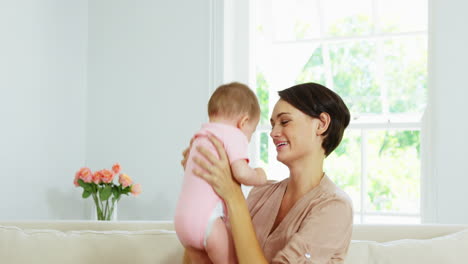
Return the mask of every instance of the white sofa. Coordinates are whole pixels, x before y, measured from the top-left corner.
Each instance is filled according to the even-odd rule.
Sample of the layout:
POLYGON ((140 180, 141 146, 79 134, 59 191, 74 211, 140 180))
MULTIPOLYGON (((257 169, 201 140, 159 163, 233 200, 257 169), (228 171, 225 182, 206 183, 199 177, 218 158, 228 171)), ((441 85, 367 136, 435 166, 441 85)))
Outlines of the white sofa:
MULTIPOLYGON (((0 222, 0 263, 4 264, 57 263, 85 263, 89 264, 98 263, 132 263, 147 264, 181 263, 183 250, 174 232, 172 223, 156 221, 147 222, 133 221, 100 222, 88 221, 16 221, 14 222, 0 222)), ((394 264, 416 263, 433 264, 468 263, 468 225, 354 225, 353 238, 345 264, 394 264)))

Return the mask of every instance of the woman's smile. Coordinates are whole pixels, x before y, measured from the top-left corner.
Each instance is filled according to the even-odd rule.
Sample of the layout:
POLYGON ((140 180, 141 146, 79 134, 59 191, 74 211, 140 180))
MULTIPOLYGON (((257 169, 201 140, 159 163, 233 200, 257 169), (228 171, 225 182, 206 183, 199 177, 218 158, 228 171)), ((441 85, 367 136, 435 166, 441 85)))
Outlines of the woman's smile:
POLYGON ((280 141, 274 140, 274 143, 276 147, 277 151, 279 151, 284 148, 288 146, 289 146, 289 142, 285 141, 280 141))

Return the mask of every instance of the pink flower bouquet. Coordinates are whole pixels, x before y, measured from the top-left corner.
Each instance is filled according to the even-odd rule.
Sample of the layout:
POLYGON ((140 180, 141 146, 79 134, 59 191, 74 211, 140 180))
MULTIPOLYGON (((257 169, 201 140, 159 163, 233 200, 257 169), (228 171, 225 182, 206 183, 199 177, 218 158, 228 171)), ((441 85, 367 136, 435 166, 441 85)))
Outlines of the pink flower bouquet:
POLYGON ((96 211, 98 220, 110 220, 114 212, 115 205, 120 199, 122 194, 128 195, 130 193, 137 197, 141 192, 141 184, 134 184, 132 179, 127 174, 121 173, 121 166, 117 163, 113 165, 111 170, 105 169, 100 170, 93 173, 89 168, 85 167, 82 168, 75 173, 74 184, 77 187, 82 187, 83 189, 82 197, 85 198, 92 196, 96 207, 96 211), (113 182, 116 175, 118 175, 118 185, 113 182))

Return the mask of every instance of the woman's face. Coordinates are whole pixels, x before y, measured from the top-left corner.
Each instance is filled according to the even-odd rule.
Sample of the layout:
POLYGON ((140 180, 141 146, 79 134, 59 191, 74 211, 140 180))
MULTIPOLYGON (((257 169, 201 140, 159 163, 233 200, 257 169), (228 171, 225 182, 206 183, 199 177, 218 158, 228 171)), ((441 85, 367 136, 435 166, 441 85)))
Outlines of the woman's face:
POLYGON ((289 166, 292 162, 299 160, 321 153, 323 154, 323 150, 321 146, 322 142, 321 137, 317 135, 317 130, 320 124, 320 120, 316 118, 313 118, 305 114, 284 100, 280 99, 274 107, 270 121, 272 126, 272 130, 270 134, 276 147, 277 153, 277 160, 289 166))

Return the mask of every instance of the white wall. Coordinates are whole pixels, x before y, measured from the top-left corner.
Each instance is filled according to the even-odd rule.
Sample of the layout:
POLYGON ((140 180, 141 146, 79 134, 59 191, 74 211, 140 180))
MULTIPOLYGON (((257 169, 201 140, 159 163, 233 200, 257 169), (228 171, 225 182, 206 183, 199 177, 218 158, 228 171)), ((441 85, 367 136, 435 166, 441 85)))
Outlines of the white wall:
POLYGON ((137 182, 142 184, 143 192, 140 197, 123 197, 119 204, 118 214, 120 220, 154 219, 172 219, 183 176, 180 164, 182 150, 187 146, 192 135, 207 120, 206 107, 209 96, 210 87, 211 37, 212 1, 205 0, 201 1, 181 0, 165 1, 101 0, 89 2, 88 107, 88 119, 86 164, 93 169, 99 169, 111 166, 115 161, 120 162, 124 170, 137 182))
POLYGON ((430 160, 432 169, 429 183, 435 192, 431 193, 429 199, 435 201, 432 205, 432 213, 434 217, 434 222, 445 223, 468 223, 468 171, 466 167, 468 160, 468 83, 466 79, 468 66, 468 34, 465 28, 468 23, 468 17, 465 12, 468 8, 468 2, 463 0, 430 0, 430 20, 429 81, 431 129, 431 155, 430 160))
POLYGON ((85 156, 85 117, 86 73, 87 19, 87 2, 67 0, 22 0, 20 1, 0 1, 0 180, 1 184, 0 199, 0 219, 27 219, 78 218, 83 213, 80 196, 72 192, 74 168, 83 163, 85 156))
POLYGON ((120 162, 126 172, 142 185, 143 193, 138 197, 123 197, 119 205, 118 214, 120 220, 153 219, 172 219, 174 209, 183 175, 180 165, 181 152, 187 145, 191 136, 206 119, 206 103, 212 88, 220 83, 222 68, 216 68, 220 63, 219 24, 216 29, 213 24, 223 16, 214 17, 217 8, 223 7, 211 0, 195 1, 186 0, 168 1, 101 0, 97 1, 32 0, 28 1, 1 1, 0 6, 0 112, 2 123, 0 133, 0 166, 2 189, 0 193, 0 219, 90 219, 92 201, 81 199, 81 188, 75 188, 72 183, 75 171, 83 165, 95 170, 109 167, 115 162, 120 162))

